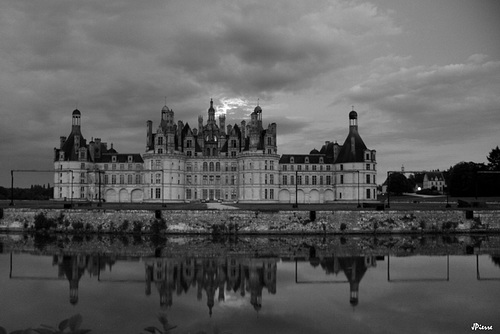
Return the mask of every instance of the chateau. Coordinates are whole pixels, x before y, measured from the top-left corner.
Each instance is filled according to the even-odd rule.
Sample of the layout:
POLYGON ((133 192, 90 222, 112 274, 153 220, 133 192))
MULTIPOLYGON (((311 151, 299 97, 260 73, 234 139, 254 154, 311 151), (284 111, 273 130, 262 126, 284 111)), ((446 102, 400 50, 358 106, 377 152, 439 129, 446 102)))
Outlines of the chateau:
POLYGON ((258 105, 251 114, 249 121, 242 120, 240 124, 226 125, 225 115, 218 116, 218 125, 215 116, 216 112, 211 99, 206 124, 199 115, 197 128, 191 128, 189 124, 182 121, 175 122, 174 111, 165 106, 161 109, 161 120, 155 131, 151 120, 147 120, 146 150, 145 154, 133 153, 119 153, 96 137, 87 143, 81 132, 81 111, 73 110, 71 132, 68 137, 60 137, 60 147, 54 149, 54 200, 125 202, 184 202, 204 200, 274 203, 324 203, 338 201, 370 201, 376 199, 376 151, 367 148, 358 132, 358 116, 354 110, 349 113, 349 132, 343 146, 327 140, 319 151, 315 149, 308 154, 291 154, 277 155, 277 124, 273 123, 264 128, 262 118, 262 108, 258 105))

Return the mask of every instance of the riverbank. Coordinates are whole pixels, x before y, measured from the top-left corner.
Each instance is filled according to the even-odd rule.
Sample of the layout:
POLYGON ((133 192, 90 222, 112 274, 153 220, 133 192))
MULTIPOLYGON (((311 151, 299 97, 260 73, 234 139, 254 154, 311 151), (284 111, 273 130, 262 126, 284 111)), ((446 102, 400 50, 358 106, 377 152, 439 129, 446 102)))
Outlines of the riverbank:
POLYGON ((387 210, 383 211, 367 210, 304 211, 218 210, 137 210, 83 209, 3 208, 0 212, 0 231, 38 231, 45 230, 62 233, 104 233, 205 234, 326 234, 349 233, 401 233, 472 232, 477 231, 493 233, 500 233, 500 210, 387 210))

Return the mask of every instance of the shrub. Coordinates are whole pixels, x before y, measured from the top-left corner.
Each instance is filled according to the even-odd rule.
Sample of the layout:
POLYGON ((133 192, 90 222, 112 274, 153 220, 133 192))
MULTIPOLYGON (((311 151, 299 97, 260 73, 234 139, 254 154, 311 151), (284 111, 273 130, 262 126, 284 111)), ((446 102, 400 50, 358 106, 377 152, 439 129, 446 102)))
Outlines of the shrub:
POLYGON ((35 216, 34 219, 34 224, 35 230, 47 230, 56 225, 53 219, 49 219, 44 215, 45 214, 41 212, 35 216))
POLYGON ((119 229, 123 232, 127 232, 129 228, 130 225, 128 220, 124 220, 121 225, 119 229))
POLYGON ((158 219, 155 219, 151 224, 150 228, 151 232, 155 234, 159 234, 163 232, 167 229, 167 225, 165 220, 162 218, 158 219))
POLYGON ((77 221, 79 222, 74 222, 71 224, 74 230, 81 230, 85 227, 84 226, 83 222, 77 221))
POLYGON ((340 228, 341 232, 342 231, 346 230, 347 226, 345 223, 341 223, 340 228))
POLYGON ((142 226, 143 226, 142 222, 138 221, 134 221, 133 226, 133 232, 136 233, 140 233, 142 230, 142 226))

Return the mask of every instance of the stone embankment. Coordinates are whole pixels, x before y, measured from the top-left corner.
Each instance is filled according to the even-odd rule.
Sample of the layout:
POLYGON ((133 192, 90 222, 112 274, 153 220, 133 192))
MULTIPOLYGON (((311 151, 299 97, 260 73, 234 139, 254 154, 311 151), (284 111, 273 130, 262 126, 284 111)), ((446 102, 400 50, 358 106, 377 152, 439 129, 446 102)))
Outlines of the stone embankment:
POLYGON ((67 209, 28 209, 9 208, 0 210, 0 231, 24 231, 47 230, 57 232, 78 233, 82 232, 95 233, 151 233, 174 234, 178 233, 195 234, 316 234, 361 233, 454 232, 469 232, 478 231, 500 232, 500 211, 492 210, 474 211, 470 210, 416 211, 256 211, 230 210, 103 210, 67 209))

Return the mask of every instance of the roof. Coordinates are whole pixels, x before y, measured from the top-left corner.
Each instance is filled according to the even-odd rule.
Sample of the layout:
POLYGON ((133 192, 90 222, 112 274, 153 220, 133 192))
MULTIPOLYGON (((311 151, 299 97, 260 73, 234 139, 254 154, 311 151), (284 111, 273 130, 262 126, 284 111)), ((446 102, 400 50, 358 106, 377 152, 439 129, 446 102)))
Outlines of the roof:
POLYGON ((323 158, 323 163, 333 163, 333 159, 329 159, 329 158, 321 154, 285 154, 280 157, 279 163, 282 164, 286 164, 291 163, 292 157, 295 164, 302 164, 306 163, 306 156, 309 160, 310 165, 311 164, 315 164, 320 163, 320 158, 323 158))
POLYGON ((428 172, 424 174, 424 178, 427 178, 427 180, 434 181, 444 181, 444 178, 442 173, 440 172, 428 172))
POLYGON ((130 156, 132 156, 132 163, 143 163, 144 161, 141 155, 136 153, 120 153, 116 154, 112 153, 103 153, 99 159, 96 159, 96 162, 107 163, 113 162, 112 159, 113 156, 116 156, 116 163, 129 163, 128 158, 130 156))
POLYGON ((349 133, 343 145, 335 162, 336 163, 361 162, 364 162, 364 152, 367 148, 356 129, 351 128, 349 133))

